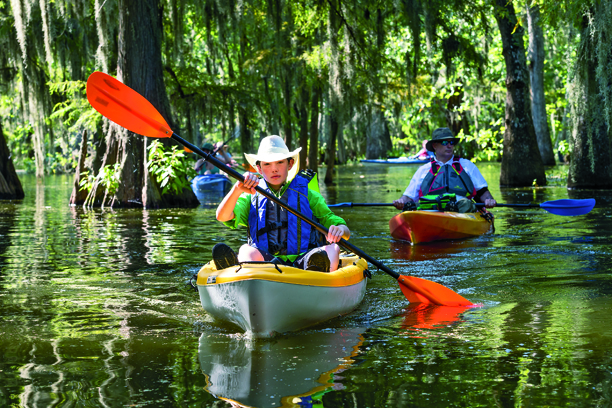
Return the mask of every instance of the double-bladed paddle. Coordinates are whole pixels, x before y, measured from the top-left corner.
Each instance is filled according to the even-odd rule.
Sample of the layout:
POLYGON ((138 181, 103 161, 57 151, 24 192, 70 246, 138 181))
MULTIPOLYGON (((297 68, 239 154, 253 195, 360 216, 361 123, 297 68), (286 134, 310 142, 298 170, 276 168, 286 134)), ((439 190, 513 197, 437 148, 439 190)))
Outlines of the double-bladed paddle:
MULTIPOLYGON (((595 203, 595 199, 590 198, 588 199, 562 199, 544 202, 539 204, 536 203, 532 204, 503 204, 497 203, 495 207, 531 208, 541 208, 550 213, 555 215, 566 216, 575 216, 587 214, 594 208, 595 203)), ((477 203, 477 207, 484 207, 483 203, 477 203)))
MULTIPOLYGON (((592 210, 595 204, 595 199, 591 198, 587 199, 562 199, 540 203, 541 204, 511 204, 497 203, 495 207, 531 208, 541 208, 552 214, 564 216, 574 216, 587 214, 592 210)), ((364 207, 375 206, 393 206, 393 203, 348 203, 341 203, 328 205, 328 207, 356 207, 360 206, 364 207)), ((484 207, 484 203, 476 203, 476 206, 480 207, 484 207)))
MULTIPOLYGON (((121 126, 135 133, 149 137, 162 138, 170 138, 197 153, 214 165, 240 182, 244 181, 243 175, 223 163, 210 154, 205 153, 196 146, 185 140, 171 130, 168 124, 148 100, 129 87, 112 77, 102 72, 94 72, 87 80, 87 98, 91 105, 104 116, 121 126)), ((462 306, 473 305, 470 301, 445 286, 425 279, 398 274, 344 239, 340 239, 339 245, 363 258, 397 280, 404 295, 411 302, 431 303, 439 305, 454 306, 462 306)), ((258 186, 255 190, 326 235, 328 231, 325 227, 313 221, 281 201, 277 197, 258 186)))

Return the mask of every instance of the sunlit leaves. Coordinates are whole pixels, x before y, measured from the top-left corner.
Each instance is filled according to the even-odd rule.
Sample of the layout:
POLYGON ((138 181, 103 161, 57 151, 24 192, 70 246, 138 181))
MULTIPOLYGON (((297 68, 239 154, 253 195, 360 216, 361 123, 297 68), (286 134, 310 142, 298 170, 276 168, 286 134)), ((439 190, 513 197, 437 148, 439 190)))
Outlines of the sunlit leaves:
POLYGON ((184 153, 184 150, 175 145, 173 145, 170 151, 166 151, 163 145, 158 140, 154 140, 147 148, 149 150, 147 166, 150 172, 154 175, 162 190, 162 194, 172 193, 175 194, 180 194, 184 188, 190 188, 190 181, 196 174, 184 153))
POLYGON ((51 94, 59 94, 65 97, 65 101, 56 104, 49 119, 61 119, 63 124, 70 131, 74 132, 87 129, 94 132, 102 118, 92 107, 87 100, 85 96, 86 81, 65 81, 63 82, 52 82, 48 84, 51 94))

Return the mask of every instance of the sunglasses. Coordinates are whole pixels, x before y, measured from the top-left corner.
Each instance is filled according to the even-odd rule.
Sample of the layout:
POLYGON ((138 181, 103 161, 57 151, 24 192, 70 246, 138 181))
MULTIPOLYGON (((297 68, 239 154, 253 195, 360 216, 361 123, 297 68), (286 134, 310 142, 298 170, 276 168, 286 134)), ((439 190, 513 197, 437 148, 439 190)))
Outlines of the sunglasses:
POLYGON ((441 144, 443 146, 447 146, 449 143, 452 146, 454 146, 458 143, 454 140, 443 140, 445 141, 435 142, 441 144))

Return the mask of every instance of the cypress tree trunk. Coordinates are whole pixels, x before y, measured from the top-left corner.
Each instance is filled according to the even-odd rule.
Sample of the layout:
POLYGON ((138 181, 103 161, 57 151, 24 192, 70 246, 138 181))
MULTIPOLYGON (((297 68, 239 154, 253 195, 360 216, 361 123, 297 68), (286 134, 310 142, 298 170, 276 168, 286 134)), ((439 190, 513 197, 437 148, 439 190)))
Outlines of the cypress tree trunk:
POLYGON ((579 123, 575 129, 573 152, 570 167, 567 186, 570 188, 595 189, 607 189, 612 188, 612 168, 611 145, 609 136, 605 125, 599 126, 595 123, 584 118, 578 118, 579 123))
POLYGON ((239 122, 240 142, 241 150, 244 152, 252 152, 252 147, 251 134, 248 128, 248 119, 247 108, 243 104, 239 104, 238 112, 239 122))
MULTIPOLYGON (((464 90, 461 84, 455 91, 455 93, 448 98, 445 113, 446 121, 448 127, 454 135, 458 135, 462 130, 464 135, 470 135, 470 128, 467 111, 460 111, 459 109, 463 103, 464 97, 464 90)), ((463 158, 470 159, 474 157, 479 145, 474 140, 470 143, 463 142, 455 148, 455 153, 459 155, 463 158)))
POLYGON ((570 98, 572 114, 574 143, 568 178, 568 188, 590 188, 607 189, 612 188, 612 147, 609 130, 611 118, 609 114, 610 110, 610 100, 606 102, 604 95, 610 95, 609 85, 611 80, 608 68, 612 62, 612 54, 609 49, 610 26, 605 17, 612 11, 612 6, 608 4, 598 4, 596 9, 590 10, 590 14, 594 17, 594 21, 590 22, 598 30, 598 35, 591 37, 594 27, 590 26, 587 19, 583 20, 583 29, 579 48, 580 53, 576 59, 576 74, 574 95, 570 98), (604 67, 600 72, 603 77, 598 77, 598 69, 604 67), (600 56, 605 55, 606 50, 608 54, 602 61, 600 56), (608 7, 607 13, 604 7, 608 7), (603 53, 601 48, 605 49, 603 53))
POLYGON ((503 51, 506 67, 506 81, 507 93, 506 98, 504 144, 500 180, 501 186, 531 186, 534 180, 541 186, 547 184, 544 169, 538 147, 531 114, 530 89, 523 39, 524 29, 517 22, 515 11, 512 3, 505 0, 495 0, 494 5, 496 6, 495 15, 502 39, 503 51))
POLYGON ((286 144, 291 151, 293 143, 292 122, 291 108, 292 98, 292 74, 290 66, 286 66, 282 68, 285 73, 283 83, 283 97, 284 101, 283 118, 283 128, 286 144))
POLYGON ((367 130, 367 137, 366 158, 371 159, 386 158, 387 153, 392 147, 389 130, 382 111, 379 107, 373 106, 370 116, 370 123, 367 130))
POLYGON ((341 3, 337 0, 333 0, 329 2, 330 8, 328 11, 328 33, 330 53, 330 58, 328 78, 328 87, 330 131, 326 154, 327 167, 324 182, 328 184, 332 183, 334 178, 334 169, 336 158, 336 144, 338 128, 342 112, 343 96, 343 78, 344 76, 342 63, 341 52, 339 48, 339 33, 341 26, 341 22, 337 11, 341 3))
POLYGON ((309 97, 306 85, 307 84, 303 83, 300 97, 299 106, 296 106, 296 112, 299 119, 299 144, 302 149, 300 152, 300 168, 307 168, 308 144, 308 107, 309 97))
POLYGON ((274 96, 270 92, 269 79, 267 76, 263 76, 264 88, 264 96, 269 105, 269 110, 265 113, 267 113, 267 121, 266 126, 269 130, 271 135, 280 135, 279 128, 278 124, 279 122, 279 118, 277 102, 274 96))
POLYGON ((543 31, 540 22, 540 9, 539 4, 528 8, 529 49, 528 56, 528 66, 530 75, 531 91, 532 116, 541 158, 544 165, 554 165, 555 161, 552 144, 547 119, 544 86, 544 64, 545 56, 543 31))
POLYGON ((337 148, 338 164, 345 164, 347 160, 346 157, 346 149, 344 137, 344 131, 343 133, 344 126, 340 126, 338 130, 336 140, 337 138, 337 148))
MULTIPOLYGON (((163 79, 161 52, 162 23, 159 0, 119 0, 118 5, 119 28, 117 77, 121 81, 145 97, 172 126, 169 103, 163 79)), ((113 206, 156 208, 172 206, 197 206, 197 199, 191 190, 184 189, 182 194, 178 196, 169 195, 163 196, 159 187, 146 168, 148 139, 111 125, 107 139, 107 152, 105 156, 104 164, 120 163, 120 177, 119 186, 113 201, 113 206)), ((163 140, 167 147, 171 142, 163 140)))
POLYGON ((73 190, 70 199, 70 205, 76 205, 83 204, 88 196, 87 191, 81 189, 80 184, 82 180, 82 175, 85 170, 85 162, 87 155, 88 134, 85 130, 82 135, 82 139, 78 163, 75 175, 74 182, 73 190))
POLYGON ((21 184, 14 167, 6 140, 3 132, 2 125, 0 122, 0 199, 23 199, 25 195, 21 184))
POLYGON ((338 133, 339 123, 333 111, 330 115, 330 135, 329 142, 327 146, 327 166, 324 181, 327 185, 328 184, 332 183, 334 178, 335 161, 336 151, 336 142, 338 133))
POLYGON ((318 156, 319 142, 318 144, 319 136, 319 109, 320 89, 317 85, 313 85, 312 90, 312 94, 310 116, 309 139, 308 168, 318 172, 318 156))

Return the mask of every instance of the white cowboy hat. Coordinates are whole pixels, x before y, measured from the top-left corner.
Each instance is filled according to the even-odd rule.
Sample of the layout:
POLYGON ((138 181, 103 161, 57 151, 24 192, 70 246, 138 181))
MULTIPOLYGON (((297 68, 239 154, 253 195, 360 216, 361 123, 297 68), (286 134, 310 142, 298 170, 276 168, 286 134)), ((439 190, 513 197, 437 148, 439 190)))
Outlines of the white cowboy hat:
POLYGON ((301 150, 301 146, 292 152, 290 152, 282 138, 276 135, 268 136, 261 140, 257 154, 244 154, 246 159, 253 168, 257 168, 257 162, 272 162, 290 158, 294 158, 294 165, 289 171, 287 179, 288 181, 293 179, 299 170, 299 153, 301 150))

